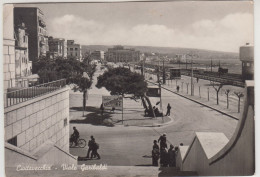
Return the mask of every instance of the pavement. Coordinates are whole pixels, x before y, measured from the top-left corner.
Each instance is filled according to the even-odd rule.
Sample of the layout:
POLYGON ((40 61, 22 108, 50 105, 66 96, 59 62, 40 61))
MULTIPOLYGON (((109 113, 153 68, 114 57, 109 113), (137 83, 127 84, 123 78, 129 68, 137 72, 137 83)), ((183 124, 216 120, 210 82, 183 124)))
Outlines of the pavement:
MULTIPOLYGON (((157 140, 162 133, 166 133, 167 135, 168 144, 172 144, 177 147, 181 142, 186 146, 190 144, 196 132, 222 132, 230 139, 234 132, 237 124, 237 120, 231 119, 227 116, 220 113, 209 108, 196 103, 166 90, 162 90, 162 108, 166 109, 168 103, 171 105, 172 109, 170 118, 168 123, 161 126, 154 126, 146 127, 132 126, 122 125, 121 121, 113 127, 82 122, 80 123, 70 123, 70 130, 72 134, 72 127, 76 126, 80 133, 80 137, 88 141, 92 134, 101 147, 98 151, 101 156, 100 160, 93 159, 93 160, 84 158, 87 153, 87 147, 83 148, 71 148, 70 153, 76 156, 79 156, 78 164, 98 164, 106 164, 109 166, 150 166, 152 159, 150 159, 153 142, 153 140, 157 140)), ((99 90, 93 85, 89 92, 87 106, 92 109, 97 109, 96 105, 101 105, 101 94, 110 94, 105 90, 99 90)), ((73 93, 74 99, 70 103, 70 107, 82 107, 82 100, 77 100, 82 97, 82 93, 73 93)), ((80 111, 71 110, 70 114, 72 119, 85 119, 80 111)), ((141 107, 140 103, 131 104, 136 112, 141 107)), ((125 106, 127 115, 133 115, 130 109, 125 106)), ((113 114, 116 116, 120 119, 122 115, 118 114, 113 114)), ((96 74, 97 75, 101 74, 100 70, 96 74)), ((135 120, 127 120, 130 122, 135 120)), ((141 109, 139 114, 142 114, 141 109)))
MULTIPOLYGON (((240 113, 238 113, 238 100, 237 96, 234 95, 234 92, 242 92, 243 94, 244 88, 228 85, 224 85, 221 89, 219 93, 219 103, 217 106, 216 96, 216 92, 212 86, 210 86, 210 81, 201 79, 197 82, 195 77, 193 80, 194 86, 194 94, 195 95, 191 96, 191 91, 190 86, 191 78, 187 76, 182 76, 181 79, 177 80, 167 80, 166 83, 161 86, 165 88, 177 93, 176 89, 177 85, 181 88, 180 89, 178 93, 179 94, 188 98, 189 99, 195 100, 214 109, 219 110, 226 114, 230 115, 234 118, 239 118, 243 108, 243 97, 241 98, 240 105, 240 113), (227 108, 227 97, 225 93, 225 89, 230 89, 229 100, 229 108, 227 108), (209 100, 208 97, 208 88, 209 90, 209 100), (188 86, 188 91, 187 88, 187 83, 189 83, 188 86)), ((157 81, 157 77, 153 74, 146 73, 146 79, 151 82, 155 82, 157 81)))

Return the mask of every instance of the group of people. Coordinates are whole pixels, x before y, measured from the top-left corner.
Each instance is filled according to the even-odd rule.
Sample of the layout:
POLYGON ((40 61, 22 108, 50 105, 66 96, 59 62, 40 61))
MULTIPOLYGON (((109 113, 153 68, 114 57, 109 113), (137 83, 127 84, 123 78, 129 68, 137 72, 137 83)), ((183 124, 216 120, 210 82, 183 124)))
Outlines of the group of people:
MULTIPOLYGON (((97 152, 99 148, 99 144, 95 141, 95 139, 93 135, 92 134, 88 143, 88 150, 86 158, 89 158, 90 152, 91 154, 90 158, 92 158, 90 159, 95 158, 100 159, 101 158, 98 152, 97 152)), ((70 142, 72 142, 76 145, 74 146, 78 146, 79 132, 76 128, 77 127, 73 127, 74 132, 73 132, 72 136, 71 134, 70 142)))
POLYGON ((89 146, 86 158, 90 158, 89 157, 91 151, 91 155, 90 157, 91 159, 94 158, 100 159, 100 156, 98 152, 97 151, 99 148, 99 144, 97 143, 96 142, 94 137, 92 135, 91 138, 88 143, 88 148, 89 146))
POLYGON ((165 133, 158 139, 158 143, 160 143, 160 148, 158 144, 157 145, 157 140, 154 140, 153 144, 152 157, 152 165, 155 166, 159 166, 158 161, 160 158, 160 166, 163 167, 176 167, 176 157, 179 149, 178 146, 175 147, 171 144, 169 149, 167 149, 167 144, 166 133, 165 133))
MULTIPOLYGON (((156 117, 158 117, 162 116, 162 114, 156 106, 153 106, 153 110, 156 117)), ((170 116, 171 111, 171 107, 169 103, 168 103, 167 107, 167 111, 165 115, 166 116, 170 116)), ((147 107, 144 112, 145 114, 145 116, 152 116, 150 112, 149 114, 149 111, 147 107)))

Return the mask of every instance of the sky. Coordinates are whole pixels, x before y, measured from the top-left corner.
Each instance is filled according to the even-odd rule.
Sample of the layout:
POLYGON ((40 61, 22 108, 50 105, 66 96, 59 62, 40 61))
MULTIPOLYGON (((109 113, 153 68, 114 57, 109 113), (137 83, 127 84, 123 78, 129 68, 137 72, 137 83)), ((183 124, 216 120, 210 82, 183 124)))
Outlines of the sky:
POLYGON ((174 47, 193 48, 222 51, 235 52, 239 52, 239 47, 248 42, 254 45, 253 27, 254 23, 253 8, 253 3, 249 1, 182 1, 166 2, 142 2, 98 3, 60 3, 38 4, 20 4, 15 6, 32 7, 38 7, 44 12, 49 36, 69 39, 73 39, 78 43, 85 45, 125 45, 148 46, 174 47))

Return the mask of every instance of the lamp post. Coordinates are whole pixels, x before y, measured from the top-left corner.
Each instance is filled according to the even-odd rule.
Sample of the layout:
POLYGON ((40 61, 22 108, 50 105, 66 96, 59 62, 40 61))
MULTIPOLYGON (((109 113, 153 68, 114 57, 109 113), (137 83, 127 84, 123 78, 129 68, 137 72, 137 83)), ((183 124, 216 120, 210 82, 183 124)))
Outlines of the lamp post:
POLYGON ((163 111, 162 104, 161 91, 161 81, 159 81, 159 85, 160 99, 160 109, 162 112, 162 120, 164 123, 163 111))

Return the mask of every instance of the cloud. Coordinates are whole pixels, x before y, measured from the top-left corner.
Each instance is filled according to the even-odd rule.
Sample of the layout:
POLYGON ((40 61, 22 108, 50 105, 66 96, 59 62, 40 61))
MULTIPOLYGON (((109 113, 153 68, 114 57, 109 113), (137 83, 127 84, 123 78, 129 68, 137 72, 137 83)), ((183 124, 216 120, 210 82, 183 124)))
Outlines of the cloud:
POLYGON ((253 18, 252 14, 244 13, 236 13, 234 14, 230 14, 219 20, 202 19, 186 26, 182 28, 170 28, 164 25, 154 24, 138 24, 131 27, 127 27, 120 24, 116 24, 112 23, 108 25, 104 23, 87 19, 77 16, 69 14, 59 17, 53 19, 48 26, 49 30, 49 33, 55 37, 62 37, 68 39, 74 39, 79 43, 88 45, 95 44, 114 45, 118 44, 127 45, 162 46, 167 47, 176 47, 197 48, 215 50, 238 52, 238 47, 248 42, 253 43, 253 18))

